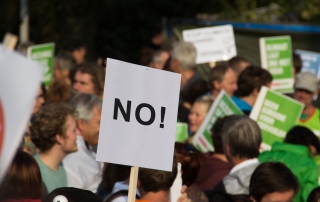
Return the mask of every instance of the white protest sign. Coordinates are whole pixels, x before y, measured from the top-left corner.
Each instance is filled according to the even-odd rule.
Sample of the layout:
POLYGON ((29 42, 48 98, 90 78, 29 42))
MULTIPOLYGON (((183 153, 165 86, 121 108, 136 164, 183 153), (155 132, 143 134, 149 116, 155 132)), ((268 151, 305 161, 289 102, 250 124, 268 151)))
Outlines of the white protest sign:
POLYGON ((178 106, 181 75, 165 71, 132 64, 107 58, 107 66, 102 111, 99 140, 96 160, 100 161, 155 169, 168 171, 172 171, 172 167, 178 106))
POLYGON ((39 88, 43 69, 40 65, 27 59, 26 57, 8 50, 0 45, 0 124, 0 179, 2 178, 15 154, 18 147, 22 140, 23 134, 26 128, 29 117, 30 118, 33 107, 35 101, 36 93, 39 88))
POLYGON ((225 25, 221 26, 218 26, 203 28, 189 30, 185 30, 182 32, 184 41, 191 42, 196 47, 197 51, 197 57, 196 62, 197 64, 228 60, 233 57, 237 55, 236 47, 232 25, 225 25))

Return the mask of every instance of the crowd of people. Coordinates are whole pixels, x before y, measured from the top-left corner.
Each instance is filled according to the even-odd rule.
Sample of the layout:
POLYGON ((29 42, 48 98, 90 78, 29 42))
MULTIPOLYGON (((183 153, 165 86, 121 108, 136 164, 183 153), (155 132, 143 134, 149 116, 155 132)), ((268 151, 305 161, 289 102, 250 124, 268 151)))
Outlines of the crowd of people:
MULTIPOLYGON (((293 55, 293 69, 295 81, 293 94, 286 94, 305 105, 298 125, 288 131, 283 141, 274 143, 270 151, 261 152, 262 134, 258 124, 248 117, 256 101, 262 86, 270 87, 273 79, 268 70, 252 64, 244 56, 236 56, 227 61, 219 62, 212 68, 205 80, 196 67, 197 49, 189 42, 174 42, 170 40, 164 41, 161 36, 161 32, 155 32, 149 41, 141 50, 140 64, 154 68, 181 74, 180 98, 177 118, 178 122, 188 123, 189 138, 184 142, 176 143, 173 164, 171 172, 143 168, 139 168, 136 196, 136 200, 154 202, 171 200, 172 191, 171 187, 180 176, 183 185, 179 202, 199 201, 204 202, 227 201, 277 202, 302 201, 315 202, 320 201, 319 173, 320 163, 320 140, 320 111, 313 103, 313 98, 318 95, 319 81, 313 73, 301 72, 301 60, 298 55, 293 55), (193 144, 193 138, 221 90, 225 90, 244 115, 232 115, 219 118, 211 128, 211 136, 215 152, 201 153, 193 144)), ((86 61, 86 46, 78 39, 68 39, 61 47, 54 60, 53 80, 50 86, 39 85, 31 116, 20 146, 5 177, 0 184, 0 200, 8 202, 13 201, 69 201, 94 201, 117 202, 127 201, 130 177, 130 167, 111 163, 103 163, 95 161, 98 142, 104 87, 105 72, 108 67, 106 58, 125 60, 124 56, 118 53, 108 52, 101 54, 94 63, 86 61)), ((24 54, 29 43, 20 45, 17 50, 24 54)))

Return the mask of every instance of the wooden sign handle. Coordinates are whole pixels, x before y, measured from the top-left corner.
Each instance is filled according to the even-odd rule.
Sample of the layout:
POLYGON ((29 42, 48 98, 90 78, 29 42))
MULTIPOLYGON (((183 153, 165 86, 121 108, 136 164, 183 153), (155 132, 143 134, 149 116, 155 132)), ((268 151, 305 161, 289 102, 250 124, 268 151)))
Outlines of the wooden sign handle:
POLYGON ((130 178, 129 185, 128 202, 135 202, 136 200, 136 193, 137 185, 138 175, 139 167, 133 166, 132 168, 131 166, 130 178))
POLYGON ((13 51, 18 41, 18 37, 17 36, 10 33, 6 33, 3 41, 3 46, 12 51, 12 49, 13 51))

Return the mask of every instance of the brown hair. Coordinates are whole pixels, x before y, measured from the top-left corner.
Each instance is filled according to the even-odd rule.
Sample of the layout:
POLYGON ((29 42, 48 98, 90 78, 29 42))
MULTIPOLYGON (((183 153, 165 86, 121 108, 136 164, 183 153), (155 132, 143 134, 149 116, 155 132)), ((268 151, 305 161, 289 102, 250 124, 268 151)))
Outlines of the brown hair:
POLYGON ((65 123, 67 119, 68 115, 75 116, 75 109, 67 104, 53 103, 41 108, 35 115, 34 119, 30 128, 32 142, 42 151, 46 151, 52 148, 52 147, 56 142, 56 135, 58 134, 64 136, 66 131, 65 123))
POLYGON ((39 166, 33 157, 27 153, 22 151, 18 151, 13 161, 6 177, 0 188, 1 201, 5 199, 42 199, 42 180, 39 166))
POLYGON ((63 103, 67 103, 70 101, 71 97, 71 90, 70 86, 66 83, 62 81, 58 81, 56 80, 50 84, 47 94, 47 101, 50 103, 58 102, 63 103))
POLYGON ((175 145, 175 154, 178 162, 181 163, 182 169, 181 167, 182 173, 182 181, 183 185, 189 186, 193 184, 195 181, 203 165, 204 158, 201 152, 200 152, 191 145, 189 145, 181 143, 176 142, 175 145))
POLYGON ((81 64, 76 67, 76 72, 79 72, 88 74, 91 76, 91 80, 94 86, 95 93, 100 97, 102 96, 104 88, 105 76, 105 72, 102 67, 99 66, 93 63, 83 63, 85 64, 81 64))
POLYGON ((275 192, 285 192, 290 190, 294 190, 294 195, 298 193, 299 189, 299 185, 298 181, 294 175, 288 167, 284 164, 280 162, 267 162, 259 165, 253 173, 251 177, 250 183, 249 190, 250 195, 255 201, 260 202, 263 197, 268 194, 275 192))
POLYGON ((163 170, 158 170, 143 168, 139 168, 139 171, 138 178, 141 184, 142 189, 146 192, 154 192, 165 191, 169 191, 176 177, 177 173, 177 162, 174 157, 172 172, 162 171, 163 170))
POLYGON ((231 58, 228 63, 231 68, 239 75, 241 72, 241 63, 246 62, 246 63, 250 63, 247 59, 241 56, 236 56, 232 58, 231 58))
POLYGON ((253 66, 249 66, 243 71, 242 72, 239 76, 237 84, 238 84, 238 89, 235 93, 236 96, 241 97, 247 96, 250 95, 256 88, 259 92, 261 88, 261 87, 268 84, 269 83, 271 83, 273 79, 271 74, 266 70, 259 67, 253 66))

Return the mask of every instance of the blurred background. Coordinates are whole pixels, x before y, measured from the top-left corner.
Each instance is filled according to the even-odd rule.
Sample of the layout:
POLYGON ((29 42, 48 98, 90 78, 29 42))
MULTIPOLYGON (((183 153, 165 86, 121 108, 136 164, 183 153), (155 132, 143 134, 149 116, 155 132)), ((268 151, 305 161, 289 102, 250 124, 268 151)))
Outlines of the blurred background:
MULTIPOLYGON (((10 32, 19 36, 19 28, 27 13, 29 17, 29 40, 37 44, 48 42, 55 42, 57 51, 66 37, 77 37, 85 42, 87 49, 87 56, 88 60, 96 58, 98 54, 104 51, 112 51, 124 55, 128 62, 138 63, 139 57, 139 51, 150 39, 153 34, 161 30, 164 37, 171 37, 178 39, 182 29, 230 23, 241 23, 233 24, 235 31, 238 53, 249 51, 247 55, 258 50, 258 41, 255 41, 257 47, 250 50, 244 50, 240 48, 248 44, 251 38, 263 36, 290 34, 294 41, 293 48, 299 44, 297 48, 320 52, 320 46, 316 46, 314 42, 319 42, 320 28, 316 26, 320 24, 320 0, 272 0, 166 0, 157 1, 141 0, 37 0, 0 0, 0 37, 3 37, 6 32, 10 32), (292 24, 307 26, 312 25, 311 29, 290 32, 297 27, 287 27, 292 24), (253 26, 261 25, 253 23, 262 23, 262 25, 272 25, 258 29, 253 26), (284 26, 276 29, 274 25, 284 26)), ((259 57, 254 55, 249 59, 253 62, 259 62, 259 57)))

